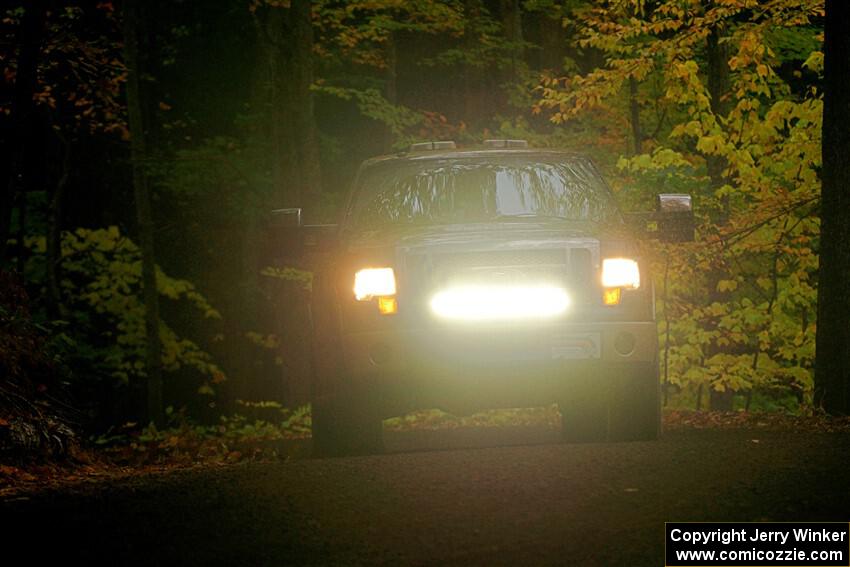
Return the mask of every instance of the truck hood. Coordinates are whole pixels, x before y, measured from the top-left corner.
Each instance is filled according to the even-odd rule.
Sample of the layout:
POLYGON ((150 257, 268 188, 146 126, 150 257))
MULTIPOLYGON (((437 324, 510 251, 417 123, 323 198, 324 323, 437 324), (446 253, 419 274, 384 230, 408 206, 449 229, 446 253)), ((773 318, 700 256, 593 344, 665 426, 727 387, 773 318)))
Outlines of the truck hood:
POLYGON ((402 253, 412 253, 475 250, 501 250, 553 248, 569 246, 598 244, 599 240, 621 234, 618 229, 587 222, 539 221, 524 220, 465 224, 429 225, 396 225, 373 230, 367 230, 351 233, 347 239, 351 251, 379 248, 393 248, 402 253))

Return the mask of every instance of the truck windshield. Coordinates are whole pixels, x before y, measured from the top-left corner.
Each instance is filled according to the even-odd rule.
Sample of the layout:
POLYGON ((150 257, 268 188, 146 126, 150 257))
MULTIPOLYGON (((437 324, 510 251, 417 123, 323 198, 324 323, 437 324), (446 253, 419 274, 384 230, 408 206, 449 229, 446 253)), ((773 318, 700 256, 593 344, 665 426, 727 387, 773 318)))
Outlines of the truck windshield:
POLYGON ((453 159, 412 161, 404 164, 376 165, 363 171, 348 220, 351 225, 362 227, 401 223, 441 224, 497 221, 534 218, 579 221, 610 222, 620 218, 615 203, 603 181, 590 162, 581 158, 553 161, 525 158, 453 159))

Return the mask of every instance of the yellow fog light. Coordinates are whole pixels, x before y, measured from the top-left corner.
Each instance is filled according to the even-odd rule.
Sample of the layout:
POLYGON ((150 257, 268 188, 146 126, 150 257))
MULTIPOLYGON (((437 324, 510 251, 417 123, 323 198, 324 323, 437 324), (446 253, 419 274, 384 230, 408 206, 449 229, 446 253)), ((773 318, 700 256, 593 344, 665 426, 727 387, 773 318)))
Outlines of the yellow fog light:
POLYGON ((376 297, 387 296, 392 296, 396 294, 396 284, 393 268, 366 268, 356 271, 353 291, 356 300, 361 301, 370 300, 376 297))
POLYGON ((621 297, 621 288, 617 287, 615 288, 607 288, 603 290, 603 303, 608 306, 617 305, 620 303, 621 297))
POLYGON ((382 297, 378 297, 378 306, 379 312, 383 315, 388 315, 397 313, 398 309, 396 298, 394 297, 380 296, 382 297))

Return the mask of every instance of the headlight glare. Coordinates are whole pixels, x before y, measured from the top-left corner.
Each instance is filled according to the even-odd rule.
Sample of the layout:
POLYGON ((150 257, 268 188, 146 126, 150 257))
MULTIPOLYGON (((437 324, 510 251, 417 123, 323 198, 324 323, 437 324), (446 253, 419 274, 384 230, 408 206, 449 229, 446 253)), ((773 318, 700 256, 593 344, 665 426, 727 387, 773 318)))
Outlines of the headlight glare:
POLYGON ((439 317, 445 319, 475 321, 488 321, 556 317, 564 313, 570 305, 570 299, 564 290, 558 287, 546 286, 495 287, 470 285, 446 289, 437 293, 431 298, 430 305, 432 312, 439 317))
POLYGON ((607 258, 603 260, 602 271, 602 285, 606 288, 611 288, 620 287, 630 289, 637 289, 640 285, 640 272, 638 264, 635 260, 624 258, 607 258))
POLYGON ((375 297, 386 296, 392 296, 396 294, 396 284, 393 268, 364 268, 355 273, 354 290, 355 300, 362 301, 369 300, 375 297))

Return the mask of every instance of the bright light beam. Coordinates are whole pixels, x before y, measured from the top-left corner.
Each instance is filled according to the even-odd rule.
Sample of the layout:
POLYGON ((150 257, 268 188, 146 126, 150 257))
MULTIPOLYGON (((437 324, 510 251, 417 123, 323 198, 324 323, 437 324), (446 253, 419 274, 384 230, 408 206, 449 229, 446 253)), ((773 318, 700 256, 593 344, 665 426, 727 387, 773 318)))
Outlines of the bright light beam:
POLYGON ((355 298, 359 301, 368 300, 380 296, 391 296, 396 294, 396 285, 393 268, 366 268, 359 270, 355 275, 354 290, 355 298))
POLYGON ((439 292, 432 297, 430 304, 432 312, 440 318, 456 320, 479 321, 508 320, 534 318, 551 318, 564 313, 570 305, 570 299, 564 289, 552 286, 477 286, 471 285, 452 288, 439 292))
POLYGON ((640 272, 638 264, 635 260, 626 258, 606 258, 603 260, 602 279, 602 283, 603 287, 608 288, 621 287, 635 289, 639 288, 640 284, 640 272))

